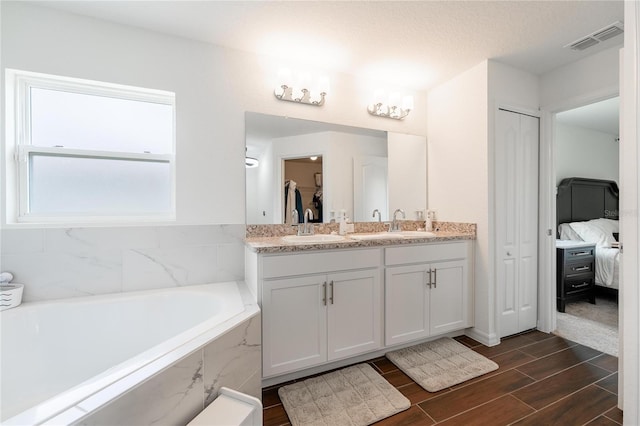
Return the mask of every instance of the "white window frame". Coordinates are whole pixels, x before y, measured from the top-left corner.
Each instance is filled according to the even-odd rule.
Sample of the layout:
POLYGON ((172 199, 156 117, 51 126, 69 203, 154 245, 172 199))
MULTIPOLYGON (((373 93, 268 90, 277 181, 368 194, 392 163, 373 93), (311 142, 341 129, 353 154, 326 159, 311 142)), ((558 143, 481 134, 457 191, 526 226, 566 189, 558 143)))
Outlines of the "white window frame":
MULTIPOLYGON (((176 172, 175 161, 176 143, 175 94, 171 92, 102 82, 7 69, 6 74, 7 96, 7 135, 7 161, 14 160, 16 181, 15 200, 16 207, 13 215, 18 223, 102 223, 106 224, 128 222, 167 221, 176 221, 176 172), (94 159, 126 160, 148 162, 159 162, 169 164, 171 180, 170 212, 146 213, 138 215, 122 214, 52 214, 37 214, 29 211, 29 157, 34 154, 94 159), (172 140, 171 153, 161 154, 78 149, 59 146, 46 147, 34 146, 31 141, 30 88, 48 89, 88 95, 104 96, 122 99, 164 104, 172 107, 172 140), (13 124, 13 132, 8 128, 13 124)), ((6 188, 8 197, 13 188, 6 188)))

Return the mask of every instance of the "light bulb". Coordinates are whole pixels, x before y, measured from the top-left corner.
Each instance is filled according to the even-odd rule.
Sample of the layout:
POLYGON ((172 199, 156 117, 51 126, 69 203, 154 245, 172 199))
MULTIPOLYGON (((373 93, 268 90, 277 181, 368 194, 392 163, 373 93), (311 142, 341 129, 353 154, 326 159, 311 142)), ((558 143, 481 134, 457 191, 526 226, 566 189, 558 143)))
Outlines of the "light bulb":
POLYGON ((413 96, 407 95, 408 96, 404 96, 402 100, 402 108, 405 110, 412 110, 414 107, 414 101, 413 96))

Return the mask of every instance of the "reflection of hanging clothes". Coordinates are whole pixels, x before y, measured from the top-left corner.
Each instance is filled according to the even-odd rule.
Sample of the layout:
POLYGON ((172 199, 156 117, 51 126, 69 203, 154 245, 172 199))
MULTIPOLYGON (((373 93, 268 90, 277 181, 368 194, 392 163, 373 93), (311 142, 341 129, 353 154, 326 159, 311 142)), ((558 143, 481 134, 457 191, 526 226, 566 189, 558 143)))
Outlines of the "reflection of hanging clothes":
POLYGON ((312 202, 313 202, 314 206, 317 211, 317 222, 322 222, 323 220, 323 209, 322 196, 322 192, 323 191, 319 190, 314 193, 314 194, 312 202))
POLYGON ((303 223, 304 219, 304 215, 303 208, 302 199, 301 195, 299 191, 296 187, 296 181, 290 180, 285 182, 284 192, 285 200, 285 224, 292 224, 292 213, 293 209, 296 209, 298 213, 298 223, 303 223))

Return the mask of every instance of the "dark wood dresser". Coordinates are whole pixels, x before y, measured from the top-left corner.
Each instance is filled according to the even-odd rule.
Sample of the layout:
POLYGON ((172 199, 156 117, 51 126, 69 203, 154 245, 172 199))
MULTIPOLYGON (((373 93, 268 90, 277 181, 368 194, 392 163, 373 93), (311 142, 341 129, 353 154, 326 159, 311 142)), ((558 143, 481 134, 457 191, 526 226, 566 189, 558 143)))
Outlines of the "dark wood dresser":
POLYGON ((563 242, 563 244, 557 244, 557 308, 559 312, 565 312, 566 302, 586 298, 588 299, 590 303, 595 304, 595 252, 596 248, 594 244, 578 243, 574 245, 563 242))

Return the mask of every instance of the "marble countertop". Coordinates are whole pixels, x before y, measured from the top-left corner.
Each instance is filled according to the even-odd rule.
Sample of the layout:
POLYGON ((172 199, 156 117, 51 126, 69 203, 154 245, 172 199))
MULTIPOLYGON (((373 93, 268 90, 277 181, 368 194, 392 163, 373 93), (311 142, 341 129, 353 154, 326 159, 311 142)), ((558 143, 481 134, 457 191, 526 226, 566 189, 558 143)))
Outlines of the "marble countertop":
POLYGON ((317 243, 291 242, 285 240, 280 236, 257 237, 245 238, 245 244, 257 253, 280 253, 310 251, 351 248, 372 247, 379 247, 397 245, 428 243, 463 240, 475 240, 476 236, 475 232, 456 231, 436 231, 434 236, 407 236, 400 238, 396 238, 392 236, 388 238, 380 238, 369 240, 358 240, 350 236, 358 234, 349 234, 345 235, 343 240, 317 243))

